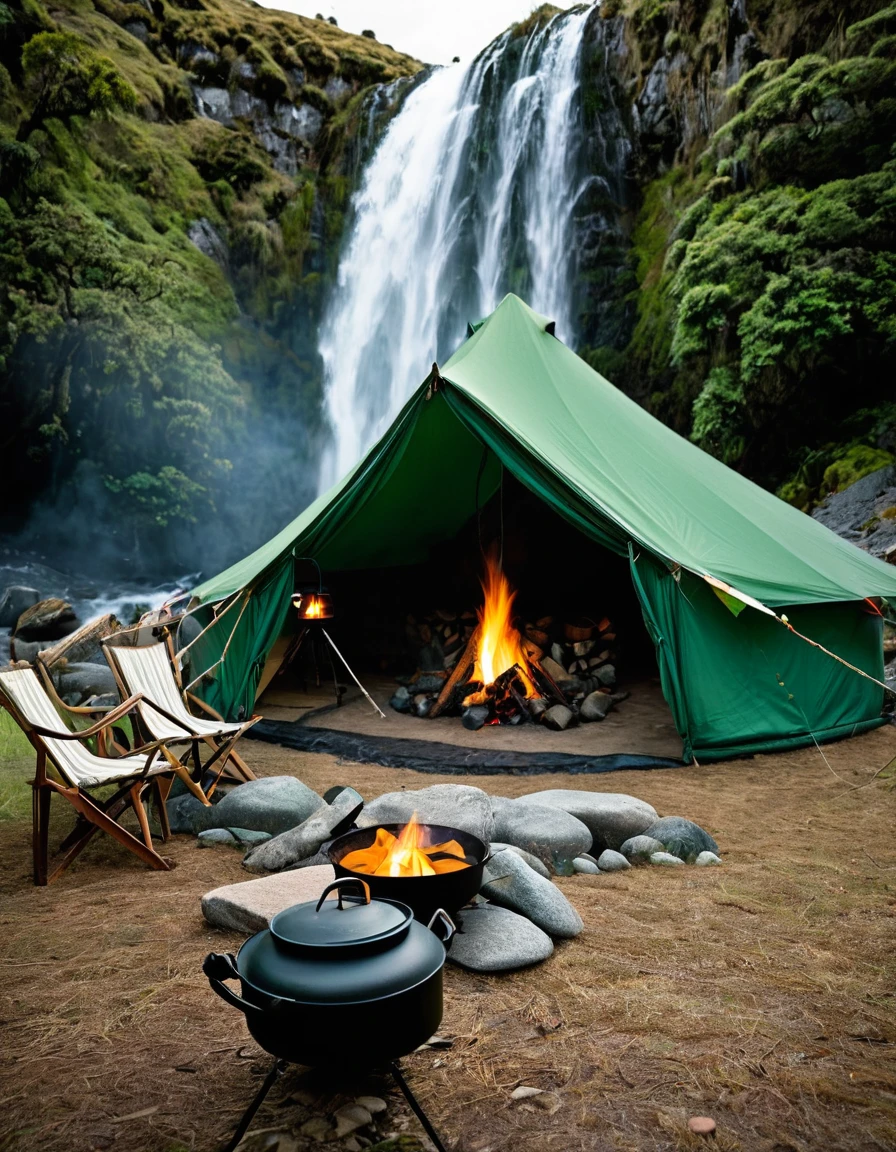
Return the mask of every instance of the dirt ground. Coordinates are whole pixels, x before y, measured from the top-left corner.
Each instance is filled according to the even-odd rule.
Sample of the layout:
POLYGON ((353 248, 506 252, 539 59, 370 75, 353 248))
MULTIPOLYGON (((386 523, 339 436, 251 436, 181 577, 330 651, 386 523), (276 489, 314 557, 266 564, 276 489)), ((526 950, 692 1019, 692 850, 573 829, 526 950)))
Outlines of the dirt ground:
MULTIPOLYGON (((504 976, 478 976, 447 966, 443 1034, 454 1039, 453 1047, 420 1051, 405 1059, 406 1073, 449 1148, 461 1152, 699 1149, 828 1152, 896 1148, 896 1034, 894 964, 896 869, 893 768, 881 771, 896 755, 896 728, 824 748, 711 766, 587 777, 469 778, 487 790, 508 795, 559 786, 631 793, 652 803, 663 814, 689 815, 713 833, 726 857, 723 868, 638 869, 619 875, 573 877, 557 881, 585 919, 585 931, 539 967, 504 976), (719 1125, 713 1142, 688 1133, 686 1121, 707 1114, 719 1125), (520 1084, 543 1088, 548 1109, 510 1100, 520 1084)), ((185 836, 172 841, 173 873, 150 872, 116 845, 100 837, 57 885, 36 890, 29 880, 29 822, 17 817, 0 824, 1 961, 0 1146, 4 1151, 210 1152, 223 1144, 268 1068, 268 1058, 250 1041, 240 1016, 215 998, 199 968, 208 950, 236 950, 241 939, 210 929, 199 916, 199 896, 213 886, 246 878, 235 851, 200 848, 185 836)), ((409 1134, 383 1147, 413 1149, 419 1128, 406 1106, 385 1080, 336 1086, 292 1069, 257 1116, 247 1148, 299 1152, 318 1147, 299 1128, 343 1103, 361 1088, 383 1095, 390 1107, 378 1120, 379 1135, 409 1134)), ((436 784, 436 776, 351 764, 247 741, 244 753, 259 773, 294 773, 317 790, 349 782, 370 798, 385 790, 436 784)))

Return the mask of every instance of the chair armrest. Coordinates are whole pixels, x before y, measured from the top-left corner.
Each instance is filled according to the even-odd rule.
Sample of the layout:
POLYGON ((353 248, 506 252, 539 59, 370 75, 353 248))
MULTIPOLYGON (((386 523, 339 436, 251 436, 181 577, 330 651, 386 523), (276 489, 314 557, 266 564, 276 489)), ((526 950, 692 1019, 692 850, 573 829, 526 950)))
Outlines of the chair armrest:
POLYGON ((56 707, 74 715, 101 716, 107 714, 119 705, 107 705, 91 707, 69 705, 59 696, 54 683, 48 666, 38 653, 33 662, 36 666, 47 692, 56 707))
POLYGON ((143 700, 143 694, 136 694, 114 708, 100 721, 90 727, 73 732, 67 731, 63 732, 30 723, 28 727, 40 735, 54 739, 73 740, 82 740, 98 734, 108 728, 116 721, 131 711, 139 703, 143 700))

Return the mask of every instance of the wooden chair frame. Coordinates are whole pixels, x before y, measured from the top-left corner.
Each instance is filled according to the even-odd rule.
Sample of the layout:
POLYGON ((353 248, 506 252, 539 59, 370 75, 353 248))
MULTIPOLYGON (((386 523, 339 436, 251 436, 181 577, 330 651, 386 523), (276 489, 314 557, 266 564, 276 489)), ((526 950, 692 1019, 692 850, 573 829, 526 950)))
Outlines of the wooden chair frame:
MULTIPOLYGON (((225 773, 239 782, 257 779, 255 775, 233 747, 245 732, 261 719, 261 715, 253 715, 233 734, 219 738, 212 735, 199 734, 186 728, 182 721, 144 694, 140 693, 144 703, 173 723, 185 729, 185 739, 190 744, 179 761, 183 765, 192 757, 193 767, 192 778, 197 782, 210 772, 217 760, 221 761, 216 773, 205 791, 205 796, 211 796, 225 773), (203 742, 213 750, 212 756, 203 764, 200 757, 200 746, 203 742)), ((195 694, 184 690, 169 627, 165 627, 160 642, 166 645, 169 665, 176 685, 188 712, 190 703, 221 724, 227 723, 218 712, 195 694)), ((113 636, 102 640, 101 644, 122 699, 128 697, 130 692, 114 654, 113 636)), ((153 741, 153 735, 147 728, 138 709, 133 719, 142 740, 153 741)))
MULTIPOLYGON (((28 720, 0 685, 0 700, 29 739, 36 752, 36 772, 31 784, 33 792, 33 878, 36 885, 43 886, 57 879, 83 850, 98 831, 105 832, 155 870, 170 870, 169 864, 154 848, 142 794, 151 787, 157 807, 163 842, 167 842, 171 835, 165 803, 175 775, 205 804, 209 803, 187 771, 161 741, 153 741, 132 751, 129 755, 145 755, 145 762, 139 772, 89 786, 66 783, 66 771, 54 761, 44 739, 83 741, 95 736, 103 739, 113 724, 135 709, 143 697, 135 696, 108 710, 103 718, 87 728, 76 731, 65 730, 61 716, 59 729, 49 729, 28 720), (49 860, 49 822, 51 797, 55 794, 64 797, 77 811, 75 826, 60 846, 61 857, 51 871, 49 860), (119 818, 132 807, 140 825, 142 840, 120 825, 119 818), (103 800, 90 795, 92 788, 116 786, 114 792, 103 800), (60 777, 58 781, 47 773, 48 762, 54 765, 60 777), (167 769, 161 773, 157 761, 160 754, 167 762, 167 769)), ((64 705, 51 685, 50 700, 68 711, 84 715, 98 710, 64 705)))

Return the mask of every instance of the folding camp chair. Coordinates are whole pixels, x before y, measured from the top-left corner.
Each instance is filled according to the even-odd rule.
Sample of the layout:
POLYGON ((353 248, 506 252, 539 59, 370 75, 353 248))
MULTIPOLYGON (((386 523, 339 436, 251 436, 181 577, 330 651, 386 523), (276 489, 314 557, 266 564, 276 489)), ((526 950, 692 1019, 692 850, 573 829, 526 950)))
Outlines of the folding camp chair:
POLYGON ((109 711, 100 721, 78 732, 67 729, 54 705, 55 691, 52 699, 31 667, 0 672, 0 700, 29 738, 36 751, 36 774, 33 782, 33 863, 35 884, 46 885, 68 867, 97 831, 105 831, 156 870, 169 870, 169 864, 154 850, 143 800, 144 789, 153 788, 164 841, 170 837, 165 802, 174 774, 179 775, 187 786, 205 803, 209 803, 174 754, 158 740, 116 760, 94 754, 80 742, 107 734, 112 725, 136 708, 141 698, 133 697, 109 711), (50 803, 53 793, 65 797, 79 813, 74 828, 61 845, 62 858, 52 872, 48 871, 48 842, 50 803), (119 818, 131 806, 139 822, 142 840, 120 825, 119 818), (89 794, 91 789, 114 785, 112 794, 102 799, 89 794), (48 763, 58 774, 58 780, 48 774, 48 763))
POLYGON ((241 781, 255 779, 255 775, 232 748, 237 740, 262 717, 254 716, 245 722, 228 723, 195 696, 187 693, 188 698, 215 718, 210 720, 195 716, 188 710, 181 692, 172 651, 165 640, 158 643, 140 646, 127 646, 103 641, 102 645, 122 696, 140 695, 142 699, 136 709, 142 734, 146 739, 189 744, 181 763, 192 754, 195 780, 205 776, 218 764, 217 771, 206 790, 208 796, 213 792, 223 772, 232 765, 231 774, 241 781), (202 765, 199 753, 202 742, 213 748, 213 755, 202 765))

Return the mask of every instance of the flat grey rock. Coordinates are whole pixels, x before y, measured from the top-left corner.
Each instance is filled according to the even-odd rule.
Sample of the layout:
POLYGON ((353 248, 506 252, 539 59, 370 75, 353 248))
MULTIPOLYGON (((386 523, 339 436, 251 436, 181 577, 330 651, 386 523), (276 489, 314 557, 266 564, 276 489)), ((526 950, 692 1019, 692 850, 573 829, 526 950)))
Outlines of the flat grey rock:
POLYGON ((561 875, 572 875, 572 860, 591 847, 591 833, 581 821, 559 809, 531 802, 527 798, 515 799, 492 797, 492 803, 495 819, 495 838, 499 841, 517 846, 537 857, 552 871, 561 875))
POLYGON ((293 871, 220 887, 205 894, 201 899, 201 908, 204 917, 212 926, 226 930, 250 934, 268 927, 273 916, 284 909, 300 903, 318 899, 324 889, 336 877, 333 867, 329 864, 317 867, 293 871))
POLYGON ((697 856, 695 862, 696 866, 713 866, 722 864, 722 859, 716 854, 710 851, 704 851, 697 856))
POLYGON ((325 804, 299 825, 250 850, 243 860, 243 866, 251 871, 264 872, 277 872, 291 867, 296 863, 316 854, 323 843, 331 839, 354 820, 363 807, 363 798, 353 788, 344 788, 336 796, 331 804, 325 804))
POLYGON ((573 869, 577 873, 592 875, 599 875, 601 870, 597 864, 593 861, 583 856, 573 859, 573 869))
POLYGON ((392 823, 407 823, 415 812, 420 822, 456 828, 477 837, 487 844, 494 839, 505 839, 494 835, 495 824, 490 797, 482 789, 462 784, 442 784, 421 789, 387 793, 368 803, 356 821, 359 827, 369 827, 392 823))
POLYGON ((656 852, 661 852, 665 850, 664 845, 653 837, 642 834, 626 840, 620 847, 619 851, 634 864, 645 864, 649 862, 649 857, 656 852))
POLYGON ((199 847, 211 847, 219 844, 237 848, 250 848, 271 839, 270 833, 236 828, 214 828, 200 832, 197 839, 199 847))
POLYGON ((628 859, 621 853, 611 849, 605 849, 598 859, 598 866, 601 871, 606 872, 613 872, 629 870, 632 866, 628 859))
POLYGON ((694 861, 701 852, 709 851, 719 855, 719 847, 713 838, 698 825, 688 819, 670 815, 659 820, 646 829, 646 834, 661 842, 666 851, 690 863, 694 861))
POLYGON ((528 802, 559 808, 573 815, 588 827, 593 837, 593 845, 590 849, 591 854, 597 855, 607 848, 618 850, 624 841, 645 831, 658 818, 655 809, 647 803, 629 795, 579 790, 551 789, 532 793, 520 798, 528 802))
POLYGON ((293 776, 275 776, 248 781, 232 789, 210 809, 205 807, 193 796, 182 796, 168 803, 168 810, 173 832, 197 834, 205 829, 235 827, 268 832, 274 837, 299 825, 324 805, 323 798, 293 776))
POLYGON ((493 902, 525 916, 541 929, 554 937, 569 938, 578 935, 583 930, 583 923, 580 916, 557 886, 536 873, 513 852, 502 852, 486 865, 481 893, 493 902))
POLYGON ((553 953, 553 944, 550 937, 525 917, 505 908, 494 905, 481 905, 473 909, 463 910, 461 929, 452 940, 447 959, 461 967, 478 972, 494 972, 518 969, 547 959, 553 953))
POLYGON ((650 856, 649 861, 651 865, 666 866, 672 866, 683 865, 684 861, 681 858, 664 851, 654 853, 650 856))
POLYGON ((513 852, 522 859, 540 875, 549 880, 552 874, 543 862, 531 853, 517 846, 495 841, 491 843, 490 848, 493 854, 506 850, 513 852))

